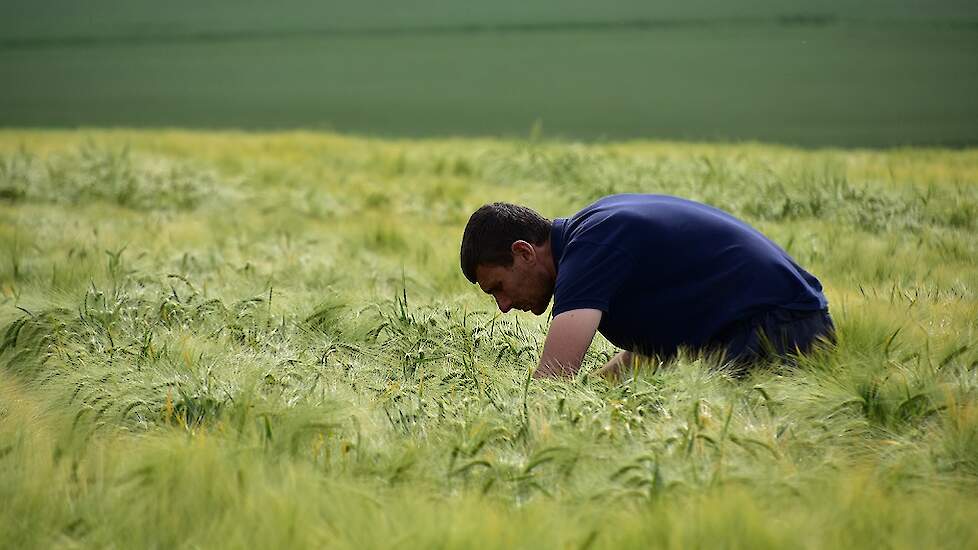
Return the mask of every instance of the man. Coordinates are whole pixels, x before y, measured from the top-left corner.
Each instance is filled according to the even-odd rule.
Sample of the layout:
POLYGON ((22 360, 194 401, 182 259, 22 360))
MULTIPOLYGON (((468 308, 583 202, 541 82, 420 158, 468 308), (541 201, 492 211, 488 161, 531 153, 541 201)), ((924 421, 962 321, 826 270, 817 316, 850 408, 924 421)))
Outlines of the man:
POLYGON ((818 339, 833 340, 834 330, 820 282, 794 262, 786 252, 749 225, 714 207, 675 197, 633 194, 604 197, 569 218, 546 219, 527 207, 504 203, 486 204, 470 216, 461 242, 461 266, 466 278, 494 297, 503 314, 514 308, 542 315, 553 297, 553 318, 535 377, 575 375, 597 330, 622 350, 600 370, 610 376, 631 363, 635 354, 669 358, 681 348, 722 352, 729 363, 743 368, 770 355, 807 351, 818 339))

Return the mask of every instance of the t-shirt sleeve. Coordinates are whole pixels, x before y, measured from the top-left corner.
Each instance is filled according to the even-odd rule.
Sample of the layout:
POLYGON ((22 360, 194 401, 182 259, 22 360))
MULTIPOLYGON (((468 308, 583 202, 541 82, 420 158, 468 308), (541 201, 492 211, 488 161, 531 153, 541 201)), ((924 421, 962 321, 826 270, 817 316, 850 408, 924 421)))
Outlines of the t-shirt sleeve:
POLYGON ((633 267, 633 260, 628 254, 613 246, 582 242, 571 242, 559 262, 554 294, 553 316, 570 310, 586 308, 600 310, 607 313, 612 300, 622 286, 633 267))

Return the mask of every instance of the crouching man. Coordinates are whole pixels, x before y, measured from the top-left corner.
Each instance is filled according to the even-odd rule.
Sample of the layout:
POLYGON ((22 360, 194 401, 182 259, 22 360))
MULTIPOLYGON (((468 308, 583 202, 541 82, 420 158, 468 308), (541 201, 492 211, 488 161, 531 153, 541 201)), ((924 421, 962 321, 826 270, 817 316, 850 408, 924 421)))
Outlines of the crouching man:
POLYGON ((629 194, 604 197, 570 217, 550 221, 527 207, 505 203, 488 204, 473 213, 465 228, 461 245, 461 265, 464 276, 494 298, 503 314, 514 308, 543 315, 553 297, 553 317, 535 376, 572 376, 577 372, 597 330, 621 350, 600 372, 610 376, 631 362, 634 354, 653 355, 666 360, 681 348, 721 352, 728 363, 744 368, 769 356, 807 352, 817 340, 833 341, 834 330, 820 282, 793 261, 787 253, 751 226, 718 209, 692 201, 669 196, 629 194))

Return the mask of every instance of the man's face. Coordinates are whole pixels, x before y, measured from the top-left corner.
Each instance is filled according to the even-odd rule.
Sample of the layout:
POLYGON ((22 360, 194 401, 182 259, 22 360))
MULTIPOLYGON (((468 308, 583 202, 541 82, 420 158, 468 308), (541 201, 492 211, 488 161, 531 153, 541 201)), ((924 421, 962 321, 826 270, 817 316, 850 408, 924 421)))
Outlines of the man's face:
POLYGON ((542 315, 546 310, 553 294, 554 282, 551 277, 537 266, 534 260, 515 255, 513 264, 509 267, 499 266, 479 265, 476 269, 476 280, 481 289, 494 298, 500 311, 505 313, 514 308, 524 311, 531 311, 536 315, 542 315))

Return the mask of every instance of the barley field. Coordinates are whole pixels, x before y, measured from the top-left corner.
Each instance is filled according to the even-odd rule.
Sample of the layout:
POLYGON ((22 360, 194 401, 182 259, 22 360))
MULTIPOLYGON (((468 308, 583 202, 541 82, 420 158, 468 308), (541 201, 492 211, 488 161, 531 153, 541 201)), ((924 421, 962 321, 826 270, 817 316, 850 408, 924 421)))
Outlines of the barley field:
POLYGON ((700 548, 977 547, 978 531, 978 149, 805 150, 761 144, 719 145, 661 142, 578 143, 543 139, 380 139, 307 132, 269 133, 107 130, 50 131, 0 130, 0 548, 202 548, 700 548), (664 192, 706 202, 751 221, 823 281, 839 333, 839 346, 792 365, 771 364, 742 379, 729 376, 710 358, 686 354, 668 363, 651 362, 616 384, 586 376, 615 351, 597 339, 577 379, 530 381, 548 320, 526 314, 499 315, 490 299, 464 280, 457 263, 461 230, 470 212, 488 200, 520 201, 551 217, 569 215, 595 198, 617 192, 664 192))

